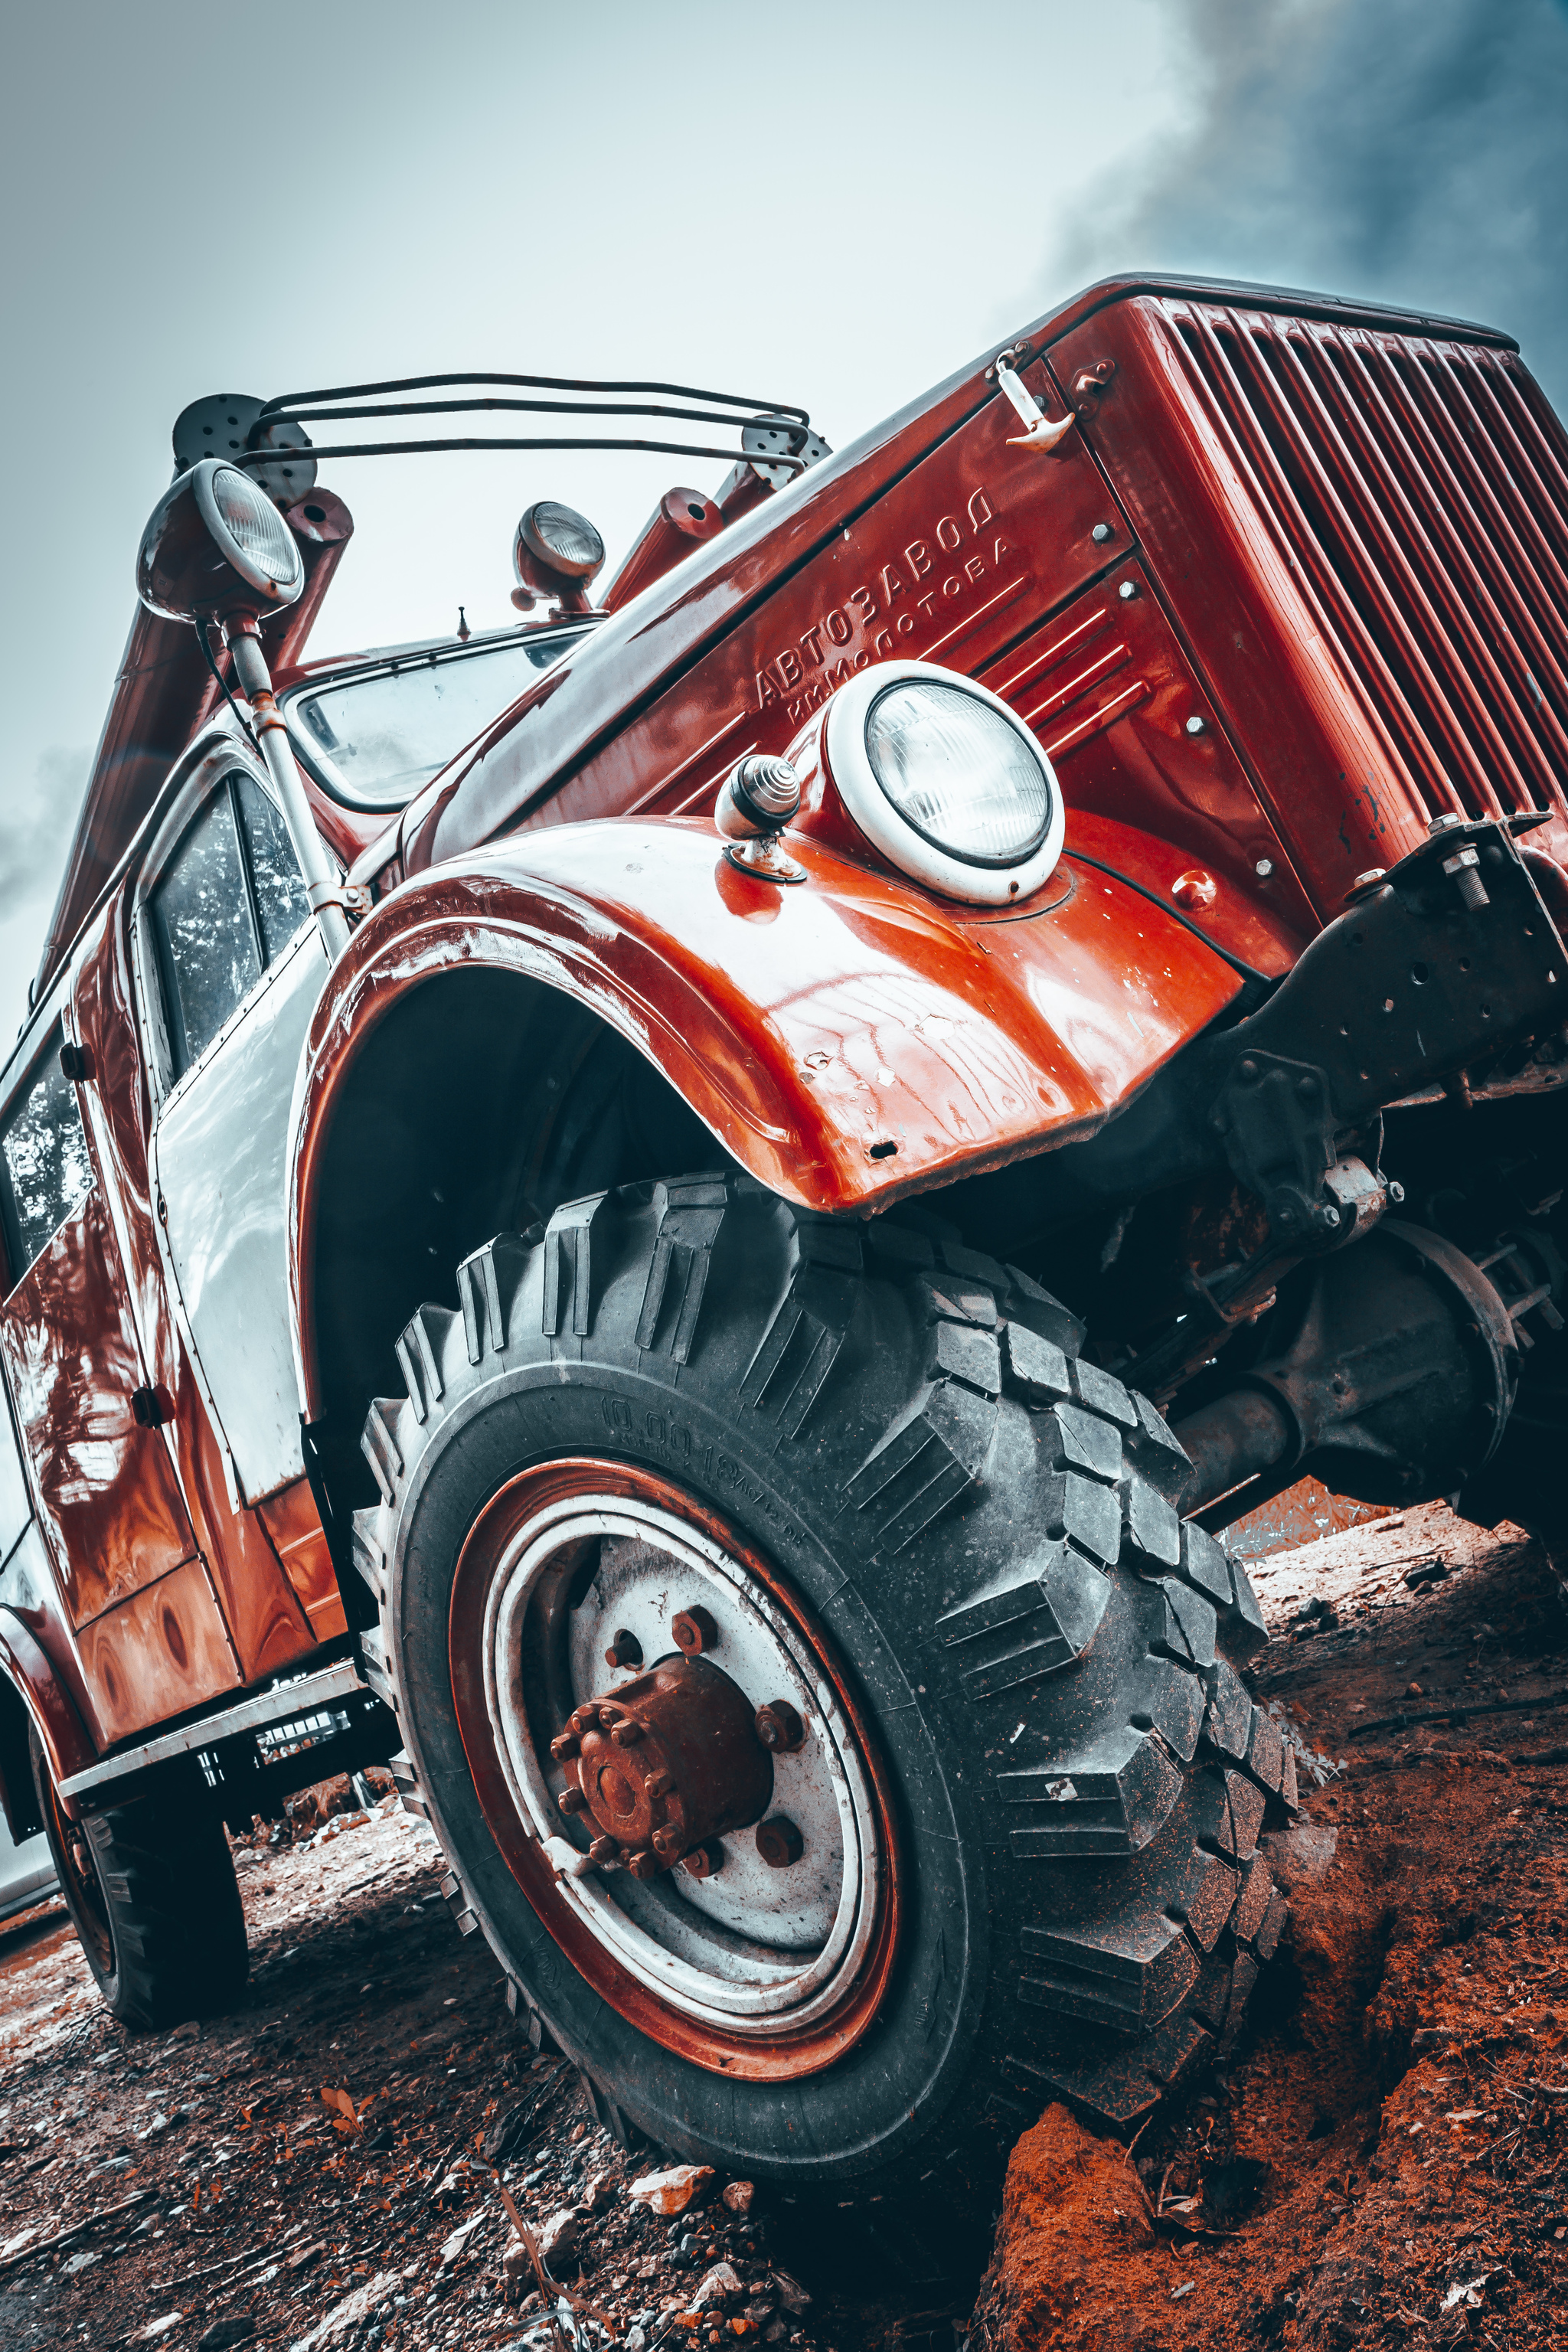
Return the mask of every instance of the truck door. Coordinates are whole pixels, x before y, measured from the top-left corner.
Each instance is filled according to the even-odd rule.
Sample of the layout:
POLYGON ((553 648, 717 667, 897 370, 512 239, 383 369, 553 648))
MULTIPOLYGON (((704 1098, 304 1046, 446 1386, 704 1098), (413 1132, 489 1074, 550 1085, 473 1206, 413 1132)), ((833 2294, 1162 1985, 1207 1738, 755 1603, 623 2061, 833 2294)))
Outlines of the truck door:
POLYGON ((292 1086, 310 1016, 326 976, 326 958, 281 816, 264 784, 230 747, 204 762, 150 856, 140 889, 137 935, 157 1101, 151 1151, 154 1193, 167 1273, 183 1310, 196 1366, 232 1465, 237 1506, 257 1506, 303 1477, 298 1399, 289 1338, 284 1165, 292 1086))
POLYGON ((0 1349, 35 1501, 99 1718, 112 1740, 237 1679, 205 1577, 140 1348, 114 1231, 72 1080, 63 1065, 65 985, 9 1071, 0 1099, 0 1217, 6 1261, 0 1349))

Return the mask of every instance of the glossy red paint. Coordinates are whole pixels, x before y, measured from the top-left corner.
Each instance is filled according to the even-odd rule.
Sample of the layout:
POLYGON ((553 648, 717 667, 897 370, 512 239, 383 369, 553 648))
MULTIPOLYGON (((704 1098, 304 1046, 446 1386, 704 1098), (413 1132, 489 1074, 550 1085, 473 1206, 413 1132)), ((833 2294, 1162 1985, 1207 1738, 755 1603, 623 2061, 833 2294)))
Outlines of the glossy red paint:
POLYGON ((195 1559, 103 1613, 80 1630, 80 1652, 107 1741, 113 1742, 196 1706, 241 1683, 242 1678, 203 1563, 195 1559))
POLYGON ((540 831, 406 886, 363 924, 333 972, 311 1022, 294 1150, 290 1228, 309 1410, 314 1411, 313 1254, 318 1181, 335 1097, 369 1029, 410 988, 436 983, 454 965, 490 964, 543 980, 597 1013, 662 1070, 731 1154, 773 1190, 813 1209, 869 1212, 910 1192, 1095 1130, 1176 1048, 1234 998, 1240 977, 1176 917, 1114 877, 1067 861, 1037 899, 997 921, 936 902, 912 884, 875 872, 805 835, 791 837, 809 882, 786 891, 737 872, 701 821, 642 820, 540 831))
POLYGON ((99 1748, 52 1664, 32 1632, 12 1610, 0 1607, 0 1669, 23 1700, 47 1756, 53 1779, 57 1781, 92 1764, 99 1748))
POLYGON ((62 1580, 68 1618, 78 1627, 194 1556, 195 1540, 162 1433, 138 1424, 132 1409, 132 1391, 148 1385, 100 1185, 93 1185, 76 1214, 68 1218, 0 1308, 0 1349, 25 1448, 31 1463, 39 1517, 62 1580))
POLYGON ((257 1515, 265 1528, 316 1643, 331 1640, 348 1628, 327 1539, 307 1481, 302 1479, 258 1505, 257 1515))
POLYGON ((1568 477, 1563 435, 1503 340, 1484 331, 1338 306, 1175 288, 1109 301, 1047 345, 1058 385, 1109 362, 1084 429, 1138 536, 1152 582, 1221 705, 1238 754, 1321 917, 1337 914, 1355 873, 1396 862, 1440 811, 1540 807, 1553 822, 1537 839, 1560 860, 1568 849, 1568 811, 1558 779, 1567 746, 1544 698, 1530 694, 1531 662, 1561 686, 1564 653, 1551 614, 1562 565, 1541 506, 1527 508, 1521 487, 1538 467, 1560 502, 1568 477))

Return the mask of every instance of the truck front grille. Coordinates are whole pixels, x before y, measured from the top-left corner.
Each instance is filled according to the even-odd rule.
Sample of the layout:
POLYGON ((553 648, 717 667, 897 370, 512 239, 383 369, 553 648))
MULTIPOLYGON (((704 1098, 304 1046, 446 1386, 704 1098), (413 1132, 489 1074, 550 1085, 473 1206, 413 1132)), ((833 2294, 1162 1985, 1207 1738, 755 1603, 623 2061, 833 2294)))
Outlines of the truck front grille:
POLYGON ((1289 560, 1319 622, 1379 723, 1419 810, 1489 816, 1533 809, 1568 814, 1568 446, 1540 394, 1509 354, 1488 347, 1170 299, 1162 306, 1186 357, 1200 401, 1289 560))

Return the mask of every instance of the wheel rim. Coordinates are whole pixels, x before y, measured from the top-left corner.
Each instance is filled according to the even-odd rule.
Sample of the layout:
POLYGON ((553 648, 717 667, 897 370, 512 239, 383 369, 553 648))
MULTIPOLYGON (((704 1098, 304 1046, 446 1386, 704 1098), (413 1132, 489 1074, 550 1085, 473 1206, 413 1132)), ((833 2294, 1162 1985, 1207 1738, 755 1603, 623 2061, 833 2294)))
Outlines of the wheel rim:
POLYGON ((690 1496, 636 1466, 588 1459, 543 1465, 511 1481, 481 1513, 464 1546, 452 1593, 451 1660, 458 1725, 489 1827, 534 1907, 574 1967, 612 2006, 668 2049, 731 2075, 781 2078, 830 2064, 868 2026, 891 1964, 897 1925, 897 1874, 889 1788, 847 1675, 829 1639, 769 1562, 690 1496), (644 1877, 623 1864, 652 1865, 652 1854, 606 1837, 605 1787, 626 1811, 618 1776, 627 1759, 635 1780, 658 1756, 637 1729, 636 1748, 598 1746, 600 1766, 587 1769, 598 1727, 685 1708, 687 1777, 669 1802, 689 1799, 684 1829, 665 1834, 667 1858, 692 1837, 689 1790, 716 1743, 690 1695, 710 1696, 715 1669, 752 1741, 755 1710, 766 1706, 799 1742, 772 1750, 766 1802, 742 1801, 716 1772, 710 1795, 733 1801, 720 1838, 694 1840, 701 1876, 664 1859, 644 1877), (677 1615, 706 1625, 700 1667, 683 1659, 669 1628, 677 1615), (579 1812, 564 1816, 559 1798, 575 1787, 579 1812), (598 1822, 580 1794, 591 1784, 598 1822))

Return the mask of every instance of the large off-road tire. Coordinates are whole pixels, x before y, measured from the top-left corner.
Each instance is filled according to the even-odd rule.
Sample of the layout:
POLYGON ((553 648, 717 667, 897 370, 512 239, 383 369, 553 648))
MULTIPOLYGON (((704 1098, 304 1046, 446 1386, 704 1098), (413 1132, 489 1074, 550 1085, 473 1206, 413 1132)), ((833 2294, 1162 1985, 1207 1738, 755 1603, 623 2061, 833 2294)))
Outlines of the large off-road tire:
POLYGON ((59 1883, 89 1968, 113 2016, 131 2029, 159 2030, 232 2006, 242 1992, 249 1969, 247 1931, 232 1859, 221 1822, 196 1805, 150 1795, 72 1822, 62 1809, 36 1733, 32 1736, 32 1765, 42 1815, 59 1883))
POLYGON ((1158 1413, 1079 1355, 1080 1327, 1029 1277, 947 1240, 929 1217, 849 1223, 803 1215, 745 1178, 694 1177, 598 1194, 479 1251, 459 1269, 460 1312, 423 1307, 398 1343, 407 1397, 372 1407, 363 1441, 383 1499, 355 1517, 356 1556, 380 1609, 363 1648, 370 1679, 397 1713, 407 1753, 394 1768, 443 1844, 458 1925, 483 1931, 519 1991, 597 2089, 603 2117, 669 2150, 843 2200, 927 2185, 943 2197, 991 2180, 1011 2141, 1053 2096, 1125 2126, 1229 2036, 1284 1914, 1256 1843, 1268 1811, 1294 1806, 1294 1769, 1235 1669, 1266 1637, 1246 1575, 1171 1507, 1187 1464, 1158 1413), (750 1706, 787 1696, 809 1723, 804 1748, 775 1759, 770 1805, 805 1830, 802 1859, 769 1875, 749 1826, 726 1836, 716 1877, 583 1869, 583 1822, 556 1810, 565 1768, 548 1749, 574 1710, 675 1655, 669 1615, 700 1603, 750 1706))

